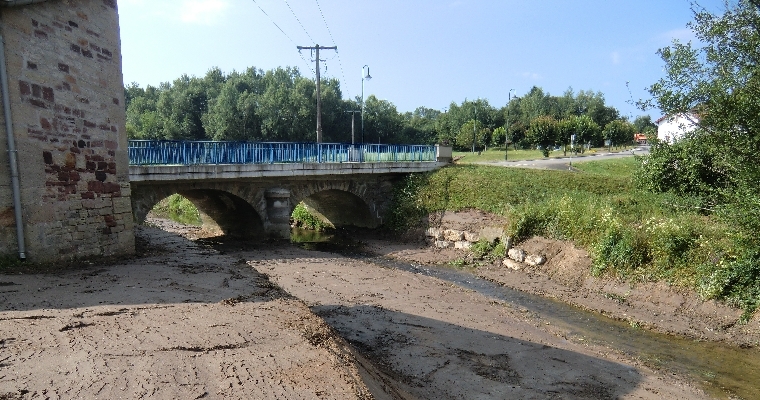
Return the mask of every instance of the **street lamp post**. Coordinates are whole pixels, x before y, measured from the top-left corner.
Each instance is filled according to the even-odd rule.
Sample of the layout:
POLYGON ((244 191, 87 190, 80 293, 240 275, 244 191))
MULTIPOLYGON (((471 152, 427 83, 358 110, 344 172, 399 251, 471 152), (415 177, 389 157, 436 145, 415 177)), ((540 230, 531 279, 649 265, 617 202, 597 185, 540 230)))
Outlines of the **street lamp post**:
POLYGON ((476 144, 476 137, 477 117, 477 103, 473 103, 474 105, 474 115, 473 134, 472 149, 472 153, 475 153, 476 144))
POLYGON ((509 107, 511 100, 511 94, 514 90, 515 89, 510 89, 508 93, 507 113, 506 117, 505 138, 505 161, 507 161, 508 157, 509 135, 508 137, 510 125, 509 118, 509 107))
POLYGON ((571 136, 571 154, 569 166, 569 170, 572 170, 572 166, 573 156, 575 151, 574 146, 576 136, 577 135, 573 134, 571 136))
POLYGON ((362 68, 362 84, 361 107, 361 131, 362 145, 364 142, 364 87, 364 80, 369 80, 373 77, 370 76, 369 69, 368 65, 364 65, 362 68), (365 67, 366 69, 366 75, 365 72, 365 67))

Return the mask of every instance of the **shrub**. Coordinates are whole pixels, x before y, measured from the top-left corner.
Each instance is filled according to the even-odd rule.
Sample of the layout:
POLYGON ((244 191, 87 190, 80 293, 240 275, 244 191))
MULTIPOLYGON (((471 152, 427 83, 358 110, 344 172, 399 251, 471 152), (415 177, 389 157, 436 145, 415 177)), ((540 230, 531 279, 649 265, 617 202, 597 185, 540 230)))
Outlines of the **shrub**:
POLYGON ((613 271, 622 275, 627 275, 634 270, 643 266, 651 259, 649 249, 645 240, 640 236, 635 234, 629 230, 618 227, 613 227, 604 232, 596 242, 592 248, 593 263, 592 268, 592 275, 599 276, 608 271, 613 271))
POLYGON ((303 203, 299 203, 294 209, 291 215, 291 218, 295 226, 303 228, 322 232, 331 228, 332 228, 328 223, 310 213, 303 203))
POLYGON ((714 148, 702 144, 696 136, 684 138, 673 144, 659 143, 653 145, 649 156, 641 159, 640 165, 635 172, 634 181, 638 187, 656 193, 672 192, 680 196, 703 199, 703 207, 708 208, 722 201, 722 190, 729 185, 730 179, 728 173, 730 169, 722 160, 722 155, 715 152, 714 148))
POLYGON ((506 247, 499 241, 493 242, 482 239, 472 244, 470 250, 473 256, 476 259, 492 261, 500 257, 504 257, 506 254, 506 247))
POLYGON ((644 228, 648 236, 651 247, 652 257, 656 267, 663 271, 679 267, 688 262, 693 261, 691 256, 691 251, 697 243, 700 235, 697 229, 688 218, 681 218, 677 219, 670 218, 666 219, 651 219, 646 222, 644 228))
POLYGON ((698 283, 698 291, 705 299, 712 299, 727 300, 734 305, 742 308, 744 312, 739 321, 746 324, 760 304, 760 251, 753 249, 735 259, 723 259, 715 265, 704 264, 700 267, 702 276, 698 283))

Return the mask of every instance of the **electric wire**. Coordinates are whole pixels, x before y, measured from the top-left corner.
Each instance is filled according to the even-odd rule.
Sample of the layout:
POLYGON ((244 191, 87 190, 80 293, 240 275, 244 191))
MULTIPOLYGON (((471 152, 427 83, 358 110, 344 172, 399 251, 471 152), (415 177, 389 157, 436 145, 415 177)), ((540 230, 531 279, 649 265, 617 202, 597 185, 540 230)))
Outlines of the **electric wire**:
MULTIPOLYGON (((339 64, 340 69, 343 80, 346 84, 345 89, 346 87, 346 94, 349 100, 351 97, 348 88, 347 82, 343 68, 342 62, 339 51, 336 48, 336 54, 338 58, 339 64)), ((320 4, 319 0, 315 0, 316 3, 328 32, 329 36, 335 46, 336 41, 335 41, 325 17, 320 4)))
MULTIPOLYGON (((255 5, 260 9, 263 14, 267 16, 274 25, 282 32, 285 37, 292 42, 294 46, 298 46, 292 38, 273 20, 271 16, 265 12, 261 6, 255 1, 257 0, 252 0, 255 5)), ((299 56, 314 74, 316 74, 316 72, 309 62, 304 58, 304 57, 299 50, 299 56)))
POLYGON ((294 11, 290 5, 287 0, 283 0, 284 2, 287 6, 296 20, 309 38, 309 39, 312 43, 316 43, 311 36, 294 11))

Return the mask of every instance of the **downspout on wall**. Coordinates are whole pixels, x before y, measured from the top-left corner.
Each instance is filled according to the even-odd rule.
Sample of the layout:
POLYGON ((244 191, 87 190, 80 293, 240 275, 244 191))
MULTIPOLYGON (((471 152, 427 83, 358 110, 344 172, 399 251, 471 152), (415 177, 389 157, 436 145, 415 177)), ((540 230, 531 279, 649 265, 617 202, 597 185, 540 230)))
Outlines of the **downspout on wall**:
POLYGON ((11 174, 12 193, 16 227, 16 231, 18 246, 18 257, 23 260, 26 259, 24 228, 21 205, 18 163, 13 130, 12 117, 10 109, 10 98, 8 88, 8 78, 6 66, 4 39, 0 33, 0 87, 2 94, 3 109, 7 139, 7 149, 11 174))
MULTIPOLYGON (((11 175, 11 181, 18 247, 18 257, 23 260, 26 259, 25 240, 23 219, 21 205, 17 153, 15 146, 15 138, 13 132, 12 116, 10 110, 10 98, 8 88, 8 78, 6 66, 5 47, 4 38, 0 34, 0 88, 2 92, 3 111, 4 115, 8 147, 7 152, 8 152, 11 175)), ((48 0, 0 0, 0 8, 29 5, 30 4, 41 3, 48 0)))

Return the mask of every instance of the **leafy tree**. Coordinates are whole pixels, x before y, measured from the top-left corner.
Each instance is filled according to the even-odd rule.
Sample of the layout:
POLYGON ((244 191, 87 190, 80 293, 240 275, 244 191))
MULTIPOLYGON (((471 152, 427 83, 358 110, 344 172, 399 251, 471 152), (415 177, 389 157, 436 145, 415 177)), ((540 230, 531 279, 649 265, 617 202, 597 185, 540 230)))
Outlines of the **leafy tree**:
POLYGON ((760 304, 760 187, 760 163, 756 163, 757 151, 760 147, 760 71, 760 2, 756 0, 739 0, 725 3, 725 13, 716 15, 693 3, 694 20, 688 26, 695 32, 700 48, 674 41, 671 46, 658 50, 665 63, 666 75, 649 88, 654 100, 640 103, 644 107, 655 103, 665 114, 695 113, 699 118, 699 128, 674 144, 655 144, 650 156, 637 172, 636 179, 641 186, 653 191, 675 193, 688 205, 693 207, 693 199, 700 201, 700 211, 707 213, 714 212, 736 227, 737 232, 730 238, 732 245, 729 250, 700 266, 703 277, 699 283, 702 294, 709 298, 725 299, 745 309, 740 321, 747 322, 760 304))
POLYGON ((438 135, 438 131, 436 127, 436 123, 442 112, 438 110, 424 107, 419 107, 412 112, 408 112, 403 115, 403 122, 404 126, 402 134, 402 143, 432 144, 436 142, 438 135))
POLYGON ((239 91, 234 80, 229 80, 225 84, 220 93, 211 103, 208 112, 202 117, 207 136, 214 140, 257 140, 260 136, 260 124, 257 112, 258 95, 247 90, 239 91))
POLYGON ((657 125, 653 123, 649 115, 642 115, 635 118, 633 124, 637 133, 646 133, 657 129, 657 125))
POLYGON ((553 117, 547 116, 541 116, 536 118, 531 122, 526 134, 526 138, 533 144, 539 146, 542 150, 544 157, 548 157, 550 151, 550 147, 557 141, 558 129, 558 122, 553 117))
POLYGON ((452 102, 449 107, 448 111, 438 119, 437 128, 440 142, 448 141, 450 143, 455 143, 457 137, 461 131, 463 126, 471 120, 475 119, 490 131, 497 126, 501 126, 504 122, 500 112, 492 107, 486 99, 478 99, 474 101, 469 101, 465 100, 461 105, 452 102))
POLYGON ((527 126, 522 120, 521 113, 522 115, 521 101, 521 97, 511 97, 510 102, 499 110, 503 116, 506 133, 510 141, 517 150, 517 144, 524 141, 526 126, 527 126))
POLYGON ((626 145, 632 141, 635 130, 634 125, 624 120, 614 120, 606 125, 603 131, 603 138, 610 141, 610 146, 618 145, 616 146, 626 145))
MULTIPOLYGON (((760 86, 760 7, 757 1, 740 0, 725 3, 725 12, 721 15, 714 14, 696 4, 692 6, 694 20, 687 25, 695 32, 700 47, 675 41, 671 46, 658 50, 665 63, 666 75, 650 87, 649 91, 654 100, 639 103, 644 107, 654 104, 667 114, 695 113, 700 117, 699 128, 683 140, 696 143, 683 143, 684 147, 695 149, 699 146, 708 147, 710 151, 695 153, 687 152, 675 153, 672 157, 679 166, 680 173, 698 180, 682 186, 688 188, 683 192, 708 197, 707 203, 718 205, 717 210, 735 222, 755 233, 760 230, 760 187, 755 183, 760 181, 760 163, 756 163, 757 151, 760 147, 760 86), (702 173, 699 162, 723 173, 702 173), (717 190, 706 191, 703 187, 711 187, 717 190)), ((656 173, 659 164, 647 163, 640 173, 652 180, 669 179, 664 173, 656 173)), ((659 151, 666 155, 673 153, 672 149, 661 146, 654 149, 652 157, 660 157, 659 151)), ((649 182, 645 187, 670 189, 668 182, 649 182)))
POLYGON ((572 135, 575 134, 575 118, 571 117, 572 118, 566 118, 558 122, 557 131, 557 142, 563 144, 563 149, 564 155, 567 155, 567 149, 571 144, 572 140, 572 135))
POLYGON ((590 117, 595 122, 597 126, 604 126, 608 123, 616 119, 619 119, 619 113, 617 109, 605 105, 604 95, 600 92, 584 91, 580 91, 575 99, 573 114, 577 116, 581 116, 585 115, 590 117))
POLYGON ((505 127, 501 126, 494 129, 491 133, 491 146, 495 147, 499 147, 506 146, 506 131, 505 127))
POLYGON ((551 106, 550 96, 544 93, 541 88, 534 86, 529 92, 519 100, 520 114, 520 120, 526 125, 530 125, 533 120, 539 117, 546 116, 550 116, 554 117, 554 112, 551 106))
POLYGON ((402 130, 402 124, 403 120, 396 108, 392 103, 386 100, 377 99, 373 94, 365 100, 365 142, 370 143, 398 143, 397 136, 402 130))
MULTIPOLYGON (((566 126, 562 127, 564 133, 568 129, 571 136, 574 133, 576 146, 581 146, 587 144, 595 146, 601 145, 603 142, 603 138, 600 127, 593 120, 589 115, 582 115, 580 116, 573 116, 567 119, 566 126)), ((583 147, 581 147, 581 152, 584 152, 583 147)), ((568 140, 569 144, 569 137, 563 139, 568 140)))
POLYGON ((456 145, 459 149, 466 150, 471 150, 473 147, 473 136, 475 140, 475 150, 482 149, 490 136, 490 131, 482 124, 480 122, 473 119, 465 123, 460 129, 460 131, 456 138, 456 145))
MULTIPOLYGON (((157 87, 140 88, 135 82, 124 87, 129 138, 212 140, 285 141, 316 141, 316 101, 314 80, 302 76, 297 68, 288 67, 264 71, 253 68, 225 75, 219 68, 211 68, 204 77, 182 76, 172 82, 166 82, 157 87)), ((526 96, 511 98, 510 103, 499 109, 493 108, 486 99, 466 100, 459 104, 452 102, 446 112, 419 106, 414 112, 399 113, 391 102, 370 97, 365 103, 365 141, 387 143, 469 143, 468 149, 473 142, 462 135, 477 120, 477 146, 503 146, 506 134, 515 147, 528 147, 531 143, 526 138, 527 129, 534 119, 541 116, 549 116, 555 119, 595 115, 588 110, 607 110, 602 94, 582 91, 575 95, 571 87, 560 97, 552 96, 535 86, 526 96)), ((360 109, 359 99, 343 100, 339 82, 335 79, 323 79, 322 83, 322 116, 323 142, 351 142, 351 114, 346 111, 360 109)))
MULTIPOLYGON (((167 83, 162 83, 159 97, 156 106, 158 114, 163 121, 162 138, 167 139, 178 139, 201 140, 206 138, 201 116, 207 112, 209 96, 207 92, 207 86, 203 79, 183 75, 171 84, 167 83)), ((214 75, 210 70, 209 74, 213 76, 209 81, 214 82, 214 75)))

